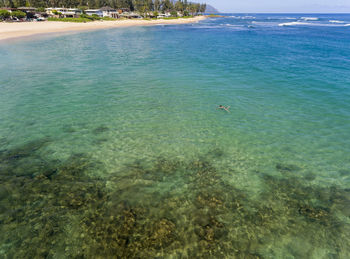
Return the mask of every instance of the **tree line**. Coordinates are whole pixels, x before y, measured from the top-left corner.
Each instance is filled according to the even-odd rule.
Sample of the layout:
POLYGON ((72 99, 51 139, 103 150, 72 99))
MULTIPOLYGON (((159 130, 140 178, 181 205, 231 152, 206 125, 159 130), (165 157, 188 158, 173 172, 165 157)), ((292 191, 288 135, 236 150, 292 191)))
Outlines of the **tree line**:
POLYGON ((0 7, 8 7, 12 8, 21 7, 27 6, 39 8, 55 7, 78 8, 84 9, 91 8, 99 8, 107 6, 117 9, 125 8, 132 11, 136 11, 144 13, 150 11, 163 12, 170 11, 168 12, 175 11, 180 12, 185 14, 188 13, 193 14, 200 13, 204 13, 206 8, 206 4, 192 3, 185 0, 116 0, 0 0, 0 7))

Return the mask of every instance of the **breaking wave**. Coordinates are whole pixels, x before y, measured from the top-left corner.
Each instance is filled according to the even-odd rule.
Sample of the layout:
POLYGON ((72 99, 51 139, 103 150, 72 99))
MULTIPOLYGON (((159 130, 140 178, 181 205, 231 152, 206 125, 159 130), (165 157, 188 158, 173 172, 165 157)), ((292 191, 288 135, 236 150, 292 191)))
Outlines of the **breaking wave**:
POLYGON ((305 21, 317 21, 320 19, 316 17, 301 17, 300 19, 304 20, 305 21))
POLYGON ((304 25, 310 25, 309 23, 301 22, 289 22, 285 23, 282 23, 277 26, 289 26, 304 25))
POLYGON ((330 23, 341 23, 339 24, 346 23, 344 21, 334 20, 329 20, 330 23))

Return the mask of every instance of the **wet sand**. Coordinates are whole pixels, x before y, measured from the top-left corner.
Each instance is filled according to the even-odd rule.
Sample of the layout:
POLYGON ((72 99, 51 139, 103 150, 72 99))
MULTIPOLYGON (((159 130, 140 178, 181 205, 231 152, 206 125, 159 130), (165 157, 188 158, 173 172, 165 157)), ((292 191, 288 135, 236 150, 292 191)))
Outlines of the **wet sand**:
POLYGON ((0 23, 0 41, 3 40, 32 36, 40 34, 59 33, 79 31, 95 30, 121 27, 136 26, 145 26, 167 24, 167 25, 176 24, 182 24, 193 23, 197 22, 206 18, 205 16, 198 16, 198 17, 182 19, 166 20, 128 20, 106 21, 98 21, 86 23, 57 22, 32 22, 10 23, 0 23))

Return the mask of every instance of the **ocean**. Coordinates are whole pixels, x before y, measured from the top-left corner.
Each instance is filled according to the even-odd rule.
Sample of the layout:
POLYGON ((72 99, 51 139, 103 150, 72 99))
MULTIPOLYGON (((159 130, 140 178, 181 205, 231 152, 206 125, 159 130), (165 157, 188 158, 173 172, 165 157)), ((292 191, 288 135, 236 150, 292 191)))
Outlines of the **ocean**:
POLYGON ((48 36, 0 43, 0 258, 345 258, 350 256, 350 14, 225 14, 225 16, 208 19, 195 24, 121 28, 48 36), (216 108, 220 105, 229 106, 229 112, 216 108))

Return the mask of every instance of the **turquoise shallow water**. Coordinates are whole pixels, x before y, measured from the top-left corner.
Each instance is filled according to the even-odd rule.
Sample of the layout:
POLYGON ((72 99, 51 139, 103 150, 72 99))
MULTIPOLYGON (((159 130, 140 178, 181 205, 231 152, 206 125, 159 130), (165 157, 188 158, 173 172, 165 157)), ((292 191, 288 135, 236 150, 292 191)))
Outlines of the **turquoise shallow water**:
POLYGON ((349 258, 350 174, 350 54, 350 15, 253 15, 249 14, 210 19, 191 25, 124 28, 0 43, 0 162, 0 256, 10 258, 107 258, 349 258), (220 104, 231 106, 230 113, 215 109, 220 104))

